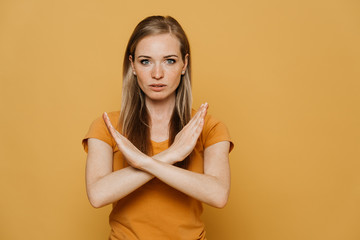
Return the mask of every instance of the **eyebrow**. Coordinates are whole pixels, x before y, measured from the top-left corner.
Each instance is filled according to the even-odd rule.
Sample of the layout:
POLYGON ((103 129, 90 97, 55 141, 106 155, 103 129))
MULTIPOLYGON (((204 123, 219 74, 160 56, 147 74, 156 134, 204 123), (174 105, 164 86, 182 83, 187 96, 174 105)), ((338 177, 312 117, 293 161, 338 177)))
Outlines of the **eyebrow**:
POLYGON ((172 57, 177 57, 178 59, 178 56, 174 54, 170 55, 168 55, 163 58, 167 58, 172 57))
POLYGON ((137 57, 139 58, 152 58, 149 56, 141 55, 139 56, 137 57))
MULTIPOLYGON (((178 58, 178 56, 174 54, 170 54, 172 55, 167 55, 163 57, 165 58, 174 57, 178 58)), ((152 58, 149 56, 143 55, 139 55, 141 56, 138 56, 138 58, 152 58)))

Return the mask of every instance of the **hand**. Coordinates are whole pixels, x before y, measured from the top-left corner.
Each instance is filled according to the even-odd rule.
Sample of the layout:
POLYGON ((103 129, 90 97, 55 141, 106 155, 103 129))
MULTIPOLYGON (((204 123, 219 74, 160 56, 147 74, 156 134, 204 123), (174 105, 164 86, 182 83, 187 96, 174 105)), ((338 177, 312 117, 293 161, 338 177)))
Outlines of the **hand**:
POLYGON ((208 103, 206 103, 201 105, 198 111, 182 130, 177 134, 175 138, 173 143, 168 150, 176 155, 176 161, 181 161, 187 157, 193 150, 200 135, 202 131, 204 124, 204 119, 207 113, 208 103))
POLYGON ((104 121, 110 133, 114 139, 119 149, 123 154, 126 159, 126 160, 132 167, 136 168, 141 169, 141 167, 145 162, 149 160, 149 157, 145 154, 143 153, 137 148, 125 137, 116 130, 112 125, 110 121, 106 112, 103 115, 103 117, 104 121))

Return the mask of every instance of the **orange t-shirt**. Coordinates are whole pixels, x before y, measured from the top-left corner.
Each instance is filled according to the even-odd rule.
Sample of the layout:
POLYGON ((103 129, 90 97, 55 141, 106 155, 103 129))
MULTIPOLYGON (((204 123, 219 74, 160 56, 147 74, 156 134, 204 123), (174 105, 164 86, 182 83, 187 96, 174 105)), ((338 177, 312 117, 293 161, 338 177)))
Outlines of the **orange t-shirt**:
MULTIPOLYGON (((130 194, 114 203, 112 211, 109 217, 109 222, 111 227, 111 231, 109 239, 134 240, 160 240, 167 239, 182 240, 205 239, 205 229, 204 224, 200 218, 202 211, 202 205, 200 201, 188 196, 164 183, 158 179, 154 178, 130 194)), ((233 147, 227 128, 224 124, 207 115, 205 118, 205 122, 203 130, 192 153, 188 168, 188 170, 199 173, 203 173, 203 154, 206 147, 221 141, 228 141, 231 143, 229 151, 231 151, 233 147)), ((109 144, 113 149, 113 171, 129 166, 116 145, 114 140, 108 131, 103 119, 99 116, 91 125, 88 132, 82 141, 86 153, 88 149, 87 142, 87 138, 97 138, 109 144)), ((161 142, 151 142, 154 156, 168 148, 168 140, 161 142)), ((114 127, 118 130, 119 111, 108 113, 109 118, 114 127)), ((193 114, 197 111, 193 110, 193 114)))

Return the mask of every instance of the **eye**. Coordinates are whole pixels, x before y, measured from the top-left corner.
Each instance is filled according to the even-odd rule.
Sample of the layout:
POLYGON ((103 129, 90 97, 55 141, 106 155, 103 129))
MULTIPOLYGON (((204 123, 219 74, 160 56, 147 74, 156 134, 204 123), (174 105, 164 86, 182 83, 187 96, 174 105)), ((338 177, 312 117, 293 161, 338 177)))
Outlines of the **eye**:
POLYGON ((147 59, 144 59, 139 62, 143 65, 147 65, 151 62, 147 59))
POLYGON ((166 62, 169 64, 173 64, 177 61, 174 59, 166 59, 166 62))

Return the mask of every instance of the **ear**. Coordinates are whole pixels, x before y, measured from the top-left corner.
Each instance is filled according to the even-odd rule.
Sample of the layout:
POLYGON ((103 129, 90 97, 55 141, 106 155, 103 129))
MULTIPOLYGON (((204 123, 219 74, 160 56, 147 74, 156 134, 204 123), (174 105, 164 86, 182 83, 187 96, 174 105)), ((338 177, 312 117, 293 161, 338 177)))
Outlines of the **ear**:
POLYGON ((185 72, 187 68, 188 64, 189 54, 187 53, 184 58, 184 67, 183 65, 182 71, 185 72))
POLYGON ((131 63, 132 70, 135 74, 135 69, 133 60, 132 55, 129 55, 129 60, 131 63))

